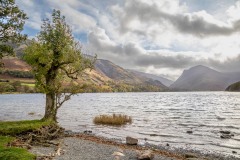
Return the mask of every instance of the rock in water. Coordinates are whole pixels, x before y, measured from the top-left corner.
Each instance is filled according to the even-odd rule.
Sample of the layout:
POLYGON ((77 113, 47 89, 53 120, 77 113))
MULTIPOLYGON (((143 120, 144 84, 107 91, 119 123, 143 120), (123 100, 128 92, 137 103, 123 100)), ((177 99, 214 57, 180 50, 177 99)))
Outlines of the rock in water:
POLYGON ((230 135, 224 134, 220 136, 220 138, 225 139, 229 139, 233 136, 230 135))
POLYGON ((138 152, 137 155, 137 159, 140 160, 153 160, 154 156, 153 152, 150 150, 146 150, 148 151, 138 152))
POLYGON ((190 130, 185 133, 191 134, 194 132, 190 130))
POLYGON ((220 133, 225 134, 230 134, 232 132, 229 131, 225 131, 221 130, 220 133))
POLYGON ((131 145, 137 145, 138 141, 139 140, 131 137, 126 137, 126 144, 131 145))

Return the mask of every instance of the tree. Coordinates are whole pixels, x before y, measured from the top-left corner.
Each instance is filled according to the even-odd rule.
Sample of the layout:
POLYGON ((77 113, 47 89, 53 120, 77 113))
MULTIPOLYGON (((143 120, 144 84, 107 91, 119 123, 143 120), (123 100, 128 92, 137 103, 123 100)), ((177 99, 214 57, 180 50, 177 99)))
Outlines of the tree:
POLYGON ((25 21, 27 18, 26 14, 21 10, 18 7, 15 3, 15 0, 0 0, 0 5, 1 3, 0 10, 0 59, 1 59, 6 55, 13 54, 13 48, 9 45, 7 44, 10 42, 18 43, 19 42, 26 39, 27 36, 26 35, 22 35, 21 32, 23 29, 23 28, 25 21))
POLYGON ((24 58, 32 67, 33 71, 36 81, 36 88, 40 91, 46 94, 46 99, 45 114, 43 119, 50 119, 56 121, 57 110, 61 107, 64 102, 70 99, 70 96, 77 93, 77 89, 80 85, 76 83, 76 81, 79 75, 89 68, 92 69, 95 58, 91 56, 86 55, 81 52, 81 48, 78 42, 74 40, 70 27, 66 24, 65 19, 58 10, 53 10, 52 17, 52 23, 49 19, 43 20, 43 24, 40 32, 37 37, 37 41, 34 41, 26 48, 24 58))

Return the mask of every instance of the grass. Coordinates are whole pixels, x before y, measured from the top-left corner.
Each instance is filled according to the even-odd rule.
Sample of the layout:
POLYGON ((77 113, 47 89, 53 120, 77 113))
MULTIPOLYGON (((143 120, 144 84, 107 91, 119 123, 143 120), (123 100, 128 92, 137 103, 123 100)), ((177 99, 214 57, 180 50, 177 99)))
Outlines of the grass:
POLYGON ((36 156, 28 152, 26 149, 14 147, 7 147, 7 144, 13 141, 15 138, 7 136, 0 136, 0 159, 3 160, 32 160, 36 159, 36 156))
POLYGON ((34 120, 27 120, 23 121, 10 121, 0 122, 0 160, 32 160, 36 159, 36 156, 28 152, 26 149, 14 147, 8 147, 7 144, 15 140, 14 136, 13 138, 12 136, 30 131, 32 131, 42 127, 42 126, 49 125, 53 122, 50 121, 34 120))
POLYGON ((35 87, 35 84, 33 83, 23 83, 22 81, 21 85, 24 85, 30 87, 35 87))
POLYGON ((114 114, 110 115, 100 115, 95 117, 93 121, 96 124, 111 125, 124 125, 128 123, 132 123, 132 118, 130 116, 119 114, 114 114))
POLYGON ((42 127, 43 126, 49 125, 53 122, 50 121, 34 120, 27 120, 23 121, 10 121, 0 122, 0 160, 32 160, 36 159, 36 156, 28 152, 26 149, 14 147, 8 147, 7 144, 15 140, 14 136, 18 134, 24 133, 26 132, 33 131, 42 127))
POLYGON ((0 135, 11 135, 13 136, 22 133, 35 130, 44 126, 48 125, 52 123, 51 121, 34 120, 25 120, 23 121, 10 121, 0 122, 0 135))

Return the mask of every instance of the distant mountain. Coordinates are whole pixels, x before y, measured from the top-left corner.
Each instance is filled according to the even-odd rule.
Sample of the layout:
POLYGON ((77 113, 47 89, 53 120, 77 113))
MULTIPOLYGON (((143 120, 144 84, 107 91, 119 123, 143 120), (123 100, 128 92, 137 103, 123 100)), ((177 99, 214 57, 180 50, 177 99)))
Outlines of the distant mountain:
POLYGON ((152 74, 141 72, 133 70, 127 70, 129 71, 136 75, 138 77, 143 77, 154 80, 158 80, 159 81, 163 84, 168 87, 173 83, 173 81, 160 76, 159 76, 152 74))
POLYGON ((228 86, 226 89, 226 91, 238 91, 239 93, 240 89, 240 81, 238 82, 237 82, 228 86))
POLYGON ((95 63, 95 70, 101 74, 104 75, 113 80, 116 82, 131 84, 136 85, 136 84, 141 85, 141 84, 146 86, 149 85, 155 86, 162 89, 162 90, 166 90, 169 88, 162 83, 162 82, 157 79, 153 79, 148 77, 142 76, 139 75, 132 71, 124 69, 108 60, 98 59, 95 63))
POLYGON ((142 81, 136 76, 130 72, 115 64, 108 60, 98 59, 95 63, 95 70, 114 80, 127 82, 132 83, 137 83, 142 81))
POLYGON ((240 80, 240 72, 228 72, 226 73, 217 71, 205 66, 199 65, 183 71, 182 75, 169 87, 172 89, 182 90, 191 91, 221 91, 225 90, 227 86, 231 84, 240 80))

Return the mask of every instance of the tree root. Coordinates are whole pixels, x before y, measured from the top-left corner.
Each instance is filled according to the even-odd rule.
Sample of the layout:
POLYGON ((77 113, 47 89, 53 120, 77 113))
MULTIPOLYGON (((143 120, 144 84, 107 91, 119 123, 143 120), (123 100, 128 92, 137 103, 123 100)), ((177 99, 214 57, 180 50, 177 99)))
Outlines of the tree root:
POLYGON ((8 145, 10 146, 14 146, 26 148, 26 147, 24 146, 28 146, 27 149, 28 148, 32 145, 36 145, 49 146, 53 145, 56 146, 60 144, 52 142, 51 141, 51 140, 63 137, 64 135, 64 129, 60 127, 56 124, 52 124, 48 126, 44 126, 37 130, 27 132, 17 135, 17 140, 16 140, 8 145))

